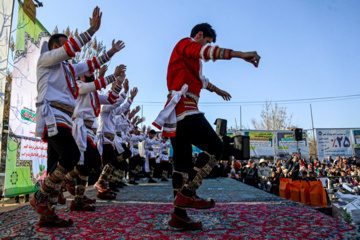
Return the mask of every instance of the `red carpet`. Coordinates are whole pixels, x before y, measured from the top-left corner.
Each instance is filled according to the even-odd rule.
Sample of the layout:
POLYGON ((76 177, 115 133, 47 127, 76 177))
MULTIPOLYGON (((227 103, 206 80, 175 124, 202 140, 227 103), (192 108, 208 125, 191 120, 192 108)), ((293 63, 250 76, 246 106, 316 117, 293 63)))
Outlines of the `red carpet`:
POLYGON ((69 212, 66 206, 58 208, 59 216, 74 219, 74 226, 66 229, 46 228, 39 228, 36 224, 38 219, 34 211, 28 206, 9 212, 0 214, 1 222, 1 239, 98 239, 357 239, 360 235, 353 226, 344 223, 339 220, 320 213, 314 210, 306 208, 290 203, 263 203, 249 204, 239 203, 231 204, 227 203, 219 204, 213 209, 204 211, 189 211, 190 215, 193 219, 202 221, 204 230, 188 232, 175 230, 166 225, 172 208, 171 204, 136 204, 109 202, 111 203, 97 203, 97 212, 69 212))

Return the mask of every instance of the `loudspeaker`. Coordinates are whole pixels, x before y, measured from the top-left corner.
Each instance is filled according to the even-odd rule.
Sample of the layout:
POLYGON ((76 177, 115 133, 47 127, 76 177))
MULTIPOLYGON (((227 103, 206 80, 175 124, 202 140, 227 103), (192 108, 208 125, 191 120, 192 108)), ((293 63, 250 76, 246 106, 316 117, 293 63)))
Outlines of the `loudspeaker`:
POLYGON ((293 136, 294 140, 299 141, 303 140, 303 136, 302 131, 304 129, 298 128, 294 128, 293 131, 293 136))
POLYGON ((234 137, 234 155, 235 159, 240 160, 246 160, 250 159, 250 137, 248 136, 237 135, 235 136, 234 137))
POLYGON ((223 136, 227 134, 227 120, 223 119, 218 119, 220 118, 216 119, 215 123, 214 123, 216 126, 216 131, 217 135, 221 135, 223 136))

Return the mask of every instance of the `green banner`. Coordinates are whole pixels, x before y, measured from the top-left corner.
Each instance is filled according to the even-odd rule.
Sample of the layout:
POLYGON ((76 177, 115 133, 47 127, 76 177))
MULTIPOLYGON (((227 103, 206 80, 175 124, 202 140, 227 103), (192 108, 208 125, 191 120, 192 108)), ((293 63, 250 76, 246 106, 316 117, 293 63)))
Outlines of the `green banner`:
POLYGON ((5 196, 9 197, 33 192, 37 190, 35 176, 33 176, 32 166, 39 166, 39 158, 31 156, 26 158, 20 158, 21 144, 21 138, 26 137, 34 137, 35 123, 35 109, 34 96, 36 96, 36 71, 37 61, 40 54, 41 46, 41 39, 50 35, 37 19, 35 23, 23 12, 23 2, 19 3, 18 19, 16 35, 16 46, 13 76, 13 83, 11 93, 9 127, 12 137, 8 139, 7 157, 5 171, 5 196))
POLYGON ((18 149, 20 149, 20 142, 19 144, 15 142, 10 138, 8 138, 7 151, 7 158, 5 174, 5 197, 10 197, 34 192, 38 190, 34 185, 32 181, 32 176, 31 165, 27 163, 29 162, 17 160, 19 157, 18 149))
POLYGON ((33 23, 28 16, 24 13, 23 8, 23 3, 20 2, 19 6, 18 17, 17 31, 16 38, 16 49, 19 50, 19 49, 24 50, 25 48, 25 31, 33 38, 36 40, 38 37, 39 33, 44 32, 48 32, 47 31, 43 25, 37 20, 36 19, 36 24, 33 23))

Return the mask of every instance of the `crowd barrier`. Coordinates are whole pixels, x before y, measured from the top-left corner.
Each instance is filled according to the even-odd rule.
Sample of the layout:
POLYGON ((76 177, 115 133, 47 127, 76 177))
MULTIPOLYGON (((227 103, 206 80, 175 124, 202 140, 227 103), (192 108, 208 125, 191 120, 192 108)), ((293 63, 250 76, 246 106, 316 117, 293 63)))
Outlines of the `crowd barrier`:
POLYGON ((327 207, 327 194, 325 190, 321 181, 315 181, 295 180, 291 178, 280 178, 279 196, 293 201, 300 202, 305 204, 318 206, 321 207, 327 207))

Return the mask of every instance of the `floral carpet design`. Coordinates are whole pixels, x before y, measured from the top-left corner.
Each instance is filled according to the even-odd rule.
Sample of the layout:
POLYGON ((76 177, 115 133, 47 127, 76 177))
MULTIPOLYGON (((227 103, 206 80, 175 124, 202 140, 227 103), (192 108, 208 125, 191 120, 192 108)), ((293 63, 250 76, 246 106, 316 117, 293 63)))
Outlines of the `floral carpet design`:
MULTIPOLYGON (((237 182, 232 182, 231 186, 226 185, 228 179, 224 179, 214 184, 213 180, 204 181, 204 188, 219 188, 223 185, 225 194, 220 200, 209 190, 213 198, 217 200, 217 204, 213 209, 203 210, 188 210, 189 216, 195 220, 203 222, 203 231, 182 231, 171 228, 167 225, 173 205, 166 201, 157 201, 149 202, 149 197, 145 203, 146 196, 142 196, 143 192, 135 189, 139 186, 131 187, 125 187, 126 191, 135 191, 141 201, 125 201, 120 195, 117 200, 107 202, 103 201, 95 203, 97 207, 95 212, 69 212, 69 200, 65 206, 57 207, 57 212, 61 218, 70 218, 75 222, 72 227, 63 229, 57 228, 41 228, 37 226, 38 217, 32 208, 28 205, 9 212, 0 213, 0 239, 7 239, 136 239, 360 239, 360 234, 356 228, 339 220, 293 202, 277 197, 266 196, 262 191, 237 182), (234 196, 234 188, 238 191, 237 202, 234 196), (244 201, 244 199, 252 199, 257 201, 244 201)), ((149 187, 148 191, 153 195, 162 192, 161 188, 154 191, 149 187)), ((167 198, 160 195, 158 199, 167 198)), ((170 187, 165 184, 163 188, 170 187)))

